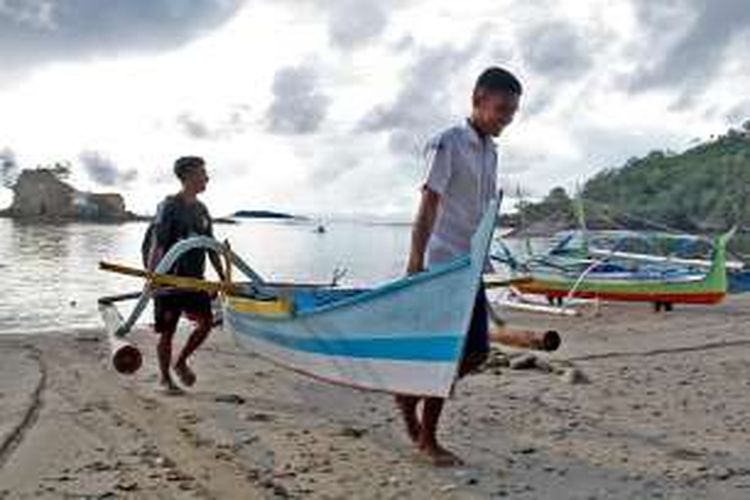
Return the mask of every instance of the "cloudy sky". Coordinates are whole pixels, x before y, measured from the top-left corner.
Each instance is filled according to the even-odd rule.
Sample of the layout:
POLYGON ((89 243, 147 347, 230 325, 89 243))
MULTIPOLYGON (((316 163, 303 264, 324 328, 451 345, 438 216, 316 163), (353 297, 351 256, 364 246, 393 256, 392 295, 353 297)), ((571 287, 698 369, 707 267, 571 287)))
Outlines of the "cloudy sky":
MULTIPOLYGON (((403 218, 413 212, 423 169, 419 153, 426 138, 469 113, 469 94, 476 75, 488 65, 501 65, 517 73, 526 89, 518 119, 500 139, 502 183, 513 192, 518 184, 531 196, 541 196, 554 185, 573 186, 602 168, 619 166, 630 157, 658 149, 681 150, 750 118, 750 2, 741 0, 297 0, 0 0, 0 155, 26 168, 58 161, 71 161, 75 185, 90 190, 123 192, 130 208, 148 213, 163 195, 175 189, 170 163, 180 154, 200 154, 208 159, 212 179, 205 197, 216 215, 242 208, 270 208, 312 214, 366 214, 403 218)), ((10 202, 10 191, 0 188, 0 206, 10 202)))

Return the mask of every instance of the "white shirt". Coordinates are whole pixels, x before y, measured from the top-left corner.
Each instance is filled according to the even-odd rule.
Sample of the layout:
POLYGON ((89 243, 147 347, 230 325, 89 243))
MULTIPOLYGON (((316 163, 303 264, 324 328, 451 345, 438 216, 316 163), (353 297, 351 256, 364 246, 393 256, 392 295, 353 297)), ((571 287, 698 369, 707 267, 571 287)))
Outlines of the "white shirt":
POLYGON ((463 124, 452 127, 444 131, 429 142, 425 153, 428 171, 424 185, 441 196, 436 220, 427 247, 427 266, 450 260, 470 252, 471 239, 490 201, 496 196, 498 155, 494 143, 490 137, 482 138, 467 121, 463 124))

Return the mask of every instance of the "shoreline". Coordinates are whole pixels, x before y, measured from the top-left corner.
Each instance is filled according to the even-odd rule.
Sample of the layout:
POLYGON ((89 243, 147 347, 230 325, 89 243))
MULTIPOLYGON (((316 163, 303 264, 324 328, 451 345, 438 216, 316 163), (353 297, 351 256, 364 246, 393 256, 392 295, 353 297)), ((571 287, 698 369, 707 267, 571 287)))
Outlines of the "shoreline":
MULTIPOLYGON (((125 218, 101 218, 79 217, 32 216, 15 216, 7 209, 5 210, 0 210, 0 218, 7 219, 24 224, 34 225, 80 223, 116 225, 137 222, 151 222, 154 216, 141 215, 129 212, 125 218)), ((238 221, 231 217, 217 217, 212 219, 212 223, 217 224, 238 224, 238 221)))
MULTIPOLYGON (((57 498, 68 495, 95 498, 353 498, 485 498, 489 496, 520 498, 687 498, 747 498, 750 485, 750 430, 747 391, 750 381, 750 296, 732 296, 717 307, 679 307, 670 314, 654 314, 648 304, 604 304, 598 317, 562 318, 508 312, 511 325, 560 330, 564 342, 556 353, 536 355, 535 367, 519 371, 505 366, 520 353, 504 347, 484 371, 461 382, 446 409, 440 437, 468 463, 457 469, 437 469, 423 463, 408 444, 390 396, 359 392, 306 379, 238 349, 221 330, 215 330, 194 361, 199 383, 183 397, 168 397, 156 390, 155 335, 143 327, 132 334, 144 354, 144 367, 135 376, 120 376, 107 366, 107 346, 95 329, 79 329, 56 334, 0 335, 0 498, 57 498), (589 383, 577 383, 568 374, 578 370, 589 383)), ((177 342, 185 342, 185 331, 178 332, 177 342)))

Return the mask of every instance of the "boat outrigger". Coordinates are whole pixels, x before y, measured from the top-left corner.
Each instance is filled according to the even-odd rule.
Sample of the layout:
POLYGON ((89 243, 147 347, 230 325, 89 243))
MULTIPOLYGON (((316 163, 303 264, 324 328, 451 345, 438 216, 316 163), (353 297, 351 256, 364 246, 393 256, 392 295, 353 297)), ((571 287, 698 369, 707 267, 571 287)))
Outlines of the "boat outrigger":
POLYGON ((267 282, 226 245, 208 237, 189 238, 175 244, 163 258, 153 273, 105 263, 99 265, 103 269, 147 278, 147 282, 132 313, 124 323, 114 308, 113 300, 100 301, 115 356, 136 356, 133 345, 126 342, 127 335, 145 308, 156 287, 173 286, 219 292, 223 311, 223 327, 233 334, 240 344, 277 363, 302 373, 327 381, 366 389, 414 395, 448 397, 456 377, 475 300, 496 221, 499 200, 493 200, 472 239, 470 254, 418 274, 402 278, 373 289, 344 289, 327 285, 283 284, 267 282), (225 282, 213 282, 178 277, 166 274, 181 255, 197 247, 224 255, 227 269, 225 282), (231 281, 233 265, 245 276, 245 281, 231 281), (445 296, 451 296, 450 308, 445 306, 445 296))
POLYGON ((548 253, 521 263, 505 249, 505 255, 498 258, 518 271, 528 276, 526 281, 518 282, 514 287, 522 293, 544 295, 551 303, 574 297, 579 298, 654 303, 657 309, 663 308, 670 310, 673 304, 716 304, 725 297, 728 288, 726 246, 735 231, 732 230, 716 238, 713 247, 713 254, 710 261, 679 259, 624 252, 616 245, 608 249, 592 248, 590 242, 574 252, 566 252, 559 246, 548 253))

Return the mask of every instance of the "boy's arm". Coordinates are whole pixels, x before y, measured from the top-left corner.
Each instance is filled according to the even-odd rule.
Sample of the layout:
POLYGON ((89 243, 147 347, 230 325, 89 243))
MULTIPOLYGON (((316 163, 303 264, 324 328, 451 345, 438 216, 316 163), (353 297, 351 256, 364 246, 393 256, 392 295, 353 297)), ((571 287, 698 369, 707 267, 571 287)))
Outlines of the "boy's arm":
POLYGON ((166 200, 158 205, 154 221, 154 226, 151 238, 151 247, 148 260, 148 270, 153 272, 156 268, 166 252, 166 246, 170 236, 172 217, 173 219, 171 203, 166 200))
POLYGON ((225 276, 221 260, 217 252, 213 250, 208 251, 209 258, 214 269, 217 275, 221 281, 225 281, 225 276))
POLYGON ((414 223, 411 236, 411 248, 407 268, 407 273, 410 274, 421 272, 425 269, 424 262, 424 258, 427 245, 433 229, 440 201, 440 194, 426 186, 422 189, 422 194, 417 216, 414 223))
POLYGON ((148 262, 148 270, 152 272, 155 270, 158 264, 161 260, 164 254, 164 247, 155 243, 152 244, 148 262))
MULTIPOLYGON (((225 281, 225 276, 221 259, 219 255, 216 251, 212 250, 208 250, 208 255, 211 263, 217 275, 221 281, 225 281)), ((208 236, 214 239, 213 228, 213 224, 210 215, 206 208, 206 215, 208 219, 209 223, 208 228, 208 236)))
POLYGON ((408 274, 418 273, 425 269, 424 261, 426 248, 434 227, 442 194, 446 191, 452 175, 452 161, 450 149, 447 142, 442 137, 438 137, 429 143, 426 150, 427 175, 423 188, 418 212, 412 230, 411 247, 407 269, 408 274))

